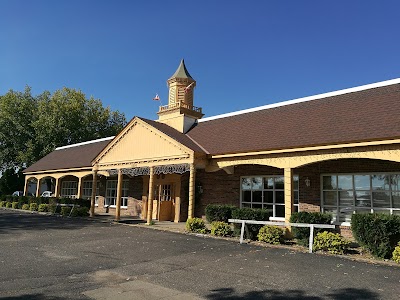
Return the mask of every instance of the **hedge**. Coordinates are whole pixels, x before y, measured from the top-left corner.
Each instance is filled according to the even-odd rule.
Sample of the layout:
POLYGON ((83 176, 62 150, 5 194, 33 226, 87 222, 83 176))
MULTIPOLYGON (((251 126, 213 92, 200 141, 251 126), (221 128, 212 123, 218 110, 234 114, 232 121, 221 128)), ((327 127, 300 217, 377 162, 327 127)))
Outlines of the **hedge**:
POLYGON ((210 204, 206 206, 205 212, 206 218, 209 223, 211 223, 215 221, 228 222, 228 221, 232 216, 232 210, 237 207, 230 205, 229 205, 210 204))
POLYGON ((393 252, 400 239, 400 216, 396 215, 390 215, 375 213, 373 214, 370 213, 366 214, 352 214, 351 227, 354 237, 359 244, 373 255, 379 258, 391 258, 393 252))
MULTIPOLYGON (((318 224, 331 224, 332 217, 330 214, 317 212, 294 212, 290 218, 290 223, 297 223, 318 224)), ((306 246, 309 244, 310 228, 308 227, 303 228, 301 227, 294 227, 293 225, 292 230, 293 236, 297 239, 299 244, 306 246)), ((316 234, 320 232, 326 231, 326 229, 318 228, 313 229, 316 234)))
MULTIPOLYGON (((268 221, 270 216, 272 216, 272 211, 264 209, 244 208, 238 208, 236 207, 232 209, 232 219, 252 220, 263 221, 268 221)), ((249 239, 253 240, 257 240, 257 235, 260 229, 263 225, 252 224, 248 224, 247 227, 249 235, 249 239)), ((239 234, 240 230, 240 224, 235 224, 234 226, 235 230, 235 234, 239 234)))

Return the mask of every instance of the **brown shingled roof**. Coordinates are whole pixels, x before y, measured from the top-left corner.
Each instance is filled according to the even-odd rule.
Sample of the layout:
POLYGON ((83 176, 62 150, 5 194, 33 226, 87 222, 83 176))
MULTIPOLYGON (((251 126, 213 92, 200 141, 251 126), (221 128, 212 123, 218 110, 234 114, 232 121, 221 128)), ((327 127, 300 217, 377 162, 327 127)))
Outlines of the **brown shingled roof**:
POLYGON ((155 121, 142 118, 138 118, 140 119, 148 124, 153 127, 162 132, 183 145, 196 152, 202 153, 206 152, 195 142, 189 137, 186 135, 173 128, 168 125, 155 121))
POLYGON ((223 118, 200 122, 187 135, 197 142, 211 154, 219 154, 238 153, 254 151, 271 150, 309 146, 369 141, 400 138, 400 83, 376 88, 299 103, 251 112, 223 118))
POLYGON ((75 168, 88 167, 92 167, 91 162, 103 149, 111 140, 107 140, 105 141, 93 142, 93 143, 70 147, 53 151, 26 169, 25 168, 24 173, 40 171, 49 170, 64 169, 75 168))

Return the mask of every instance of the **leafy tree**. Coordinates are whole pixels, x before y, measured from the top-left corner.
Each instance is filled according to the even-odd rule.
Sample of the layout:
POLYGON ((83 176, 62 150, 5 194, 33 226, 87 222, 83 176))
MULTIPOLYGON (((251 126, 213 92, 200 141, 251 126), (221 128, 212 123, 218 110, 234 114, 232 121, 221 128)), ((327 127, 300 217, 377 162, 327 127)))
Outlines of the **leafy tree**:
POLYGON ((92 97, 88 99, 83 92, 65 87, 52 93, 46 91, 34 98, 31 94, 31 89, 27 86, 23 93, 10 90, 6 95, 0 97, 0 168, 4 170, 11 167, 27 167, 49 153, 57 147, 115 135, 125 126, 126 122, 124 114, 103 106, 101 101, 92 97))
POLYGON ((0 194, 5 195, 9 195, 11 194, 15 191, 23 191, 24 189, 24 173, 23 175, 21 168, 18 172, 13 168, 9 168, 3 172, 2 176, 0 179, 0 194))
POLYGON ((11 90, 3 96, 0 96, 0 169, 4 170, 16 166, 21 166, 24 161, 22 157, 24 156, 27 150, 28 144, 34 140, 35 133, 32 125, 35 118, 37 103, 36 99, 31 94, 31 89, 27 86, 24 92, 15 92, 11 90))

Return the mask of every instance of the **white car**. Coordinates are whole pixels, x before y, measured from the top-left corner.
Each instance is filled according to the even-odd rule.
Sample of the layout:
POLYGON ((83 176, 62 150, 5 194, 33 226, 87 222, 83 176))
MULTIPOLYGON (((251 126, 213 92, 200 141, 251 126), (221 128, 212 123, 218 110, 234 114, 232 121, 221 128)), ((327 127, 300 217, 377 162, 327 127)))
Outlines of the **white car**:
POLYGON ((44 191, 41 195, 41 197, 52 197, 53 196, 51 191, 44 191))

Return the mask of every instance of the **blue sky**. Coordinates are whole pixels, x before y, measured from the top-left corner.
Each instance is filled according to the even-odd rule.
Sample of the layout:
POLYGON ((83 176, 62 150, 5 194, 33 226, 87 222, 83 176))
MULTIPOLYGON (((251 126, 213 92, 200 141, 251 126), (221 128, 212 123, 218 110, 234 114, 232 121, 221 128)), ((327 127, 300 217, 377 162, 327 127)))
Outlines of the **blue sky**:
POLYGON ((102 100, 105 105, 125 113, 128 120, 136 115, 156 120, 159 103, 151 100, 157 92, 161 96, 162 104, 166 104, 168 91, 166 81, 174 72, 183 57, 190 73, 196 80, 195 105, 202 107, 206 117, 281 101, 387 80, 400 77, 400 1, 234 1, 172 1, 73 0, 63 1, 0 0, 0 96, 10 89, 22 91, 26 85, 31 86, 35 95, 47 90, 53 91, 64 86, 82 90, 85 94, 102 100))

